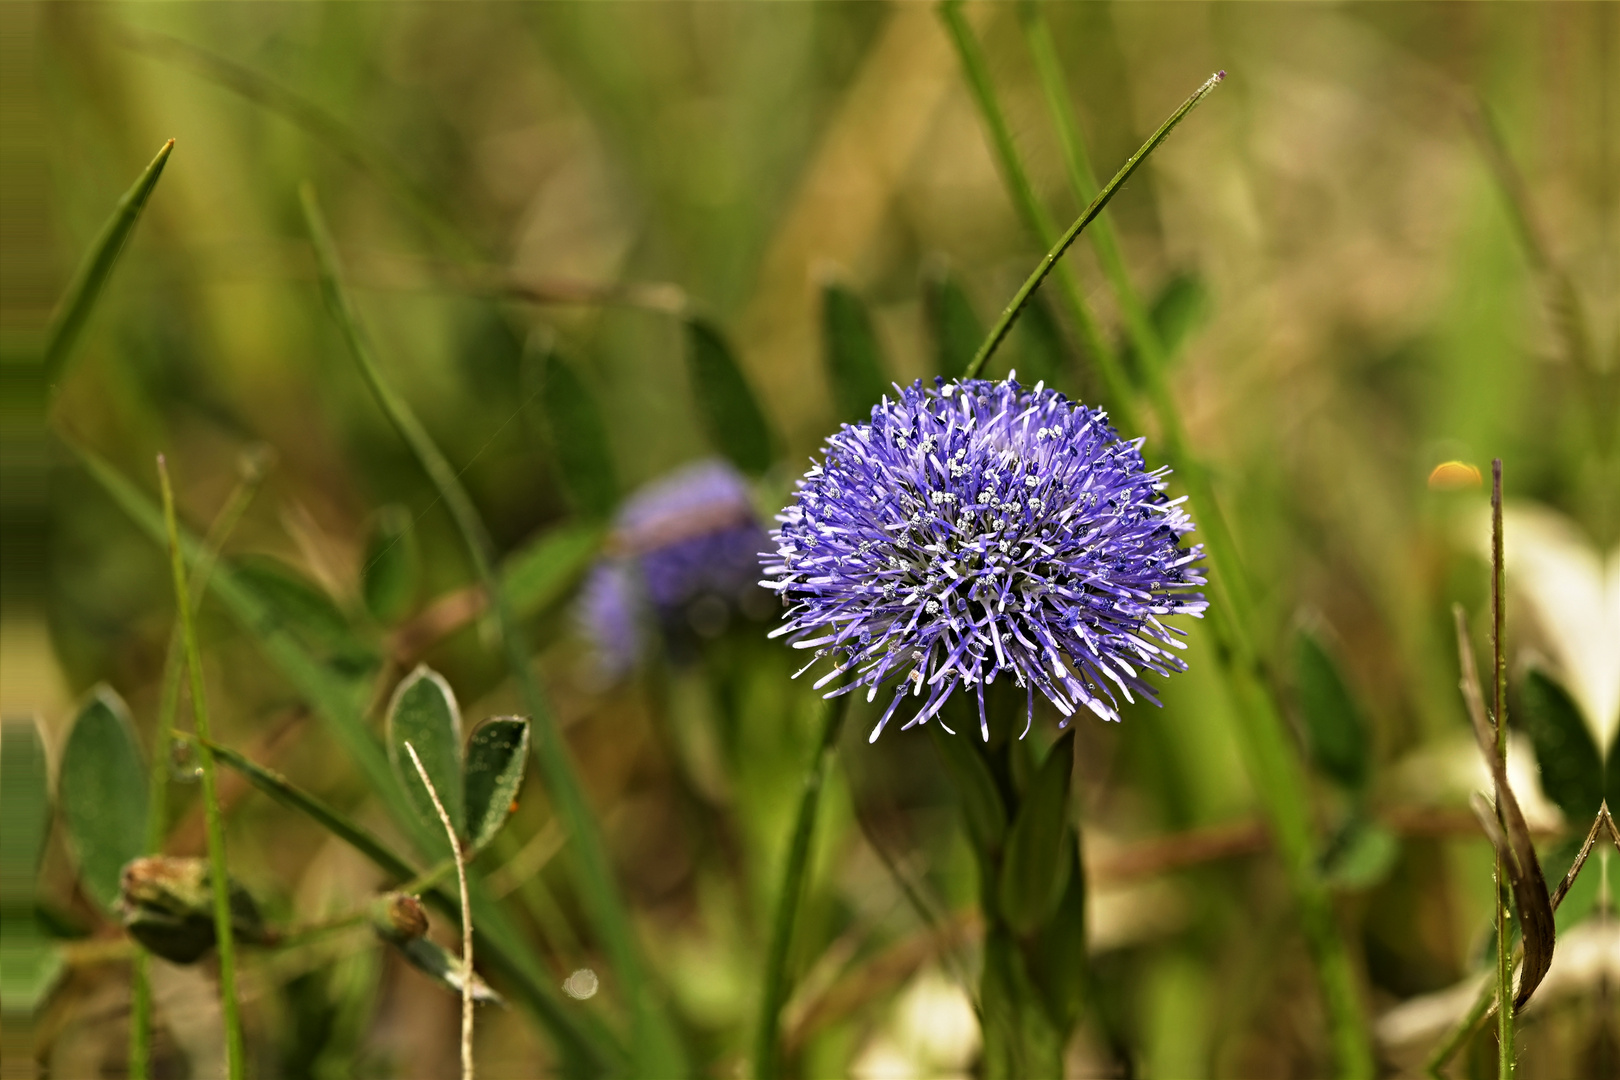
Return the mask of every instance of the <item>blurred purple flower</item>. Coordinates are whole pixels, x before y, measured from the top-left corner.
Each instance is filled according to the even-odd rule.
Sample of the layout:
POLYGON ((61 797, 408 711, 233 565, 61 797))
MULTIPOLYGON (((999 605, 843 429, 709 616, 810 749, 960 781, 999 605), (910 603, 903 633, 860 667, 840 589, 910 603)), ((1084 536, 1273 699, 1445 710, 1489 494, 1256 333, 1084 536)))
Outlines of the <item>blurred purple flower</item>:
POLYGON ((643 487, 624 503, 616 517, 606 556, 594 567, 583 588, 578 607, 579 621, 596 647, 604 671, 618 676, 633 666, 647 644, 643 628, 649 616, 656 621, 670 648, 678 654, 689 651, 695 638, 717 637, 737 613, 762 620, 775 606, 772 596, 757 585, 761 553, 768 548, 768 538, 755 513, 746 480, 726 463, 711 460, 695 463, 643 487))
POLYGON ((905 674, 870 738, 875 740, 908 692, 924 700, 906 728, 928 721, 961 683, 975 688, 983 737, 987 738, 983 687, 1005 672, 1026 688, 1030 715, 1037 687, 1067 719, 1082 705, 1107 720, 1119 720, 1117 693, 1158 702, 1140 669, 1166 674, 1187 665, 1165 646, 1185 648, 1159 616, 1203 613, 1201 546, 1181 547, 1179 539, 1194 528, 1180 504, 1163 496, 1168 469, 1146 470, 1137 440, 1123 442, 1103 414, 1038 385, 1028 391, 1010 377, 1006 382, 916 383, 874 407, 869 424, 847 425, 828 439, 825 464, 811 467, 773 534, 778 546, 765 583, 789 604, 787 622, 772 632, 834 661, 816 687, 852 673, 830 696, 866 685, 870 701, 887 676, 905 674))

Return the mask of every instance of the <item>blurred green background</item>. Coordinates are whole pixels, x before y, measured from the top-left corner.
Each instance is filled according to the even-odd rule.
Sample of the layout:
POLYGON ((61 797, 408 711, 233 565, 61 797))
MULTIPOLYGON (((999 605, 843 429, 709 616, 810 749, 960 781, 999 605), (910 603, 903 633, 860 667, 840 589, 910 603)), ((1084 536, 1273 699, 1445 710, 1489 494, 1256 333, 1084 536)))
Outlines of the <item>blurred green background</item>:
MULTIPOLYGON (((535 383, 536 342, 552 343, 600 404, 622 493, 712 452, 694 408, 677 309, 701 311, 723 329, 783 444, 755 494, 767 520, 838 418, 822 360, 822 285, 842 283, 866 302, 893 380, 940 371, 932 295, 949 279, 988 323, 1041 255, 1010 201, 949 43, 930 6, 843 3, 14 5, 1 6, 8 548, 3 702, 7 715, 38 714, 54 747, 80 694, 103 680, 123 694, 148 739, 173 611, 165 555, 100 492, 58 438, 90 447, 151 494, 155 453, 168 454, 184 519, 200 532, 228 496, 244 453, 268 447, 275 464, 226 552, 277 558, 341 613, 356 613, 366 540, 381 507, 405 506, 420 540, 422 578, 395 626, 357 618, 363 692, 380 701, 405 664, 425 659, 453 683, 469 720, 520 709, 486 626, 466 616, 403 646, 400 633, 474 578, 445 507, 368 392, 320 298, 297 195, 306 180, 319 194, 383 365, 463 478, 504 556, 587 519, 560 482, 535 383), (166 138, 176 149, 72 366, 51 395, 24 370, 56 300, 118 198, 166 138)), ((1483 969, 1491 899, 1490 850, 1465 808, 1482 777, 1457 692, 1450 604, 1485 620, 1484 492, 1429 484, 1439 463, 1506 461, 1512 656, 1560 672, 1604 747, 1620 710, 1620 507, 1612 395, 1620 315, 1620 8, 1606 4, 1051 4, 1047 11, 1097 169, 1107 175, 1215 68, 1231 75, 1111 204, 1133 276, 1178 338, 1173 387, 1258 587, 1270 673, 1292 701, 1298 628, 1326 643, 1371 731, 1373 781, 1362 803, 1319 774, 1319 829, 1362 845, 1330 868, 1386 1066, 1413 1069, 1467 1004, 1436 996, 1483 969), (1506 187, 1476 118, 1484 106, 1523 182, 1506 187), (1570 282, 1585 338, 1570 331, 1558 284, 1570 282)), ((1327 1061, 1315 984, 1232 737, 1232 715, 1206 641, 1194 627, 1189 673, 1166 683, 1164 708, 1078 725, 1096 993, 1069 1060, 1073 1076, 1313 1076, 1327 1061)), ((735 1076, 746 1055, 772 894, 815 724, 791 656, 751 624, 709 645, 701 664, 656 664, 617 684, 601 679, 570 611, 580 560, 528 608, 540 664, 654 966, 706 1075, 735 1076)), ((924 733, 893 731, 869 748, 864 704, 846 729, 823 818, 785 1029, 802 1076, 969 1074, 977 1036, 956 972, 972 960, 973 866, 924 733)), ((456 999, 358 938, 312 957, 249 957, 243 992, 256 1062, 271 1074, 450 1075, 455 1063, 456 999)), ((386 831, 356 774, 252 639, 210 603, 201 620, 217 736, 386 831)), ((239 791, 227 823, 233 869, 278 917, 309 918, 378 887, 376 872, 300 817, 239 791)), ((546 793, 533 775, 510 839, 482 862, 558 980, 600 961, 548 832, 546 793)), ((119 1072, 127 1039, 127 968, 80 963, 6 1054, 35 1052, 59 1077, 119 1072)), ((1548 989, 1524 1024, 1525 1075, 1620 1075, 1613 960, 1605 976, 1548 989)), ((968 6, 1036 191, 1059 221, 1077 212, 1013 6, 968 6)), ((210 1075, 219 1035, 201 974, 171 967, 158 983, 164 1074, 210 1075)), ((1089 399, 1101 384, 1056 306, 996 359, 1089 399)), ((556 1063, 544 1036, 518 1007, 480 1012, 479 1061, 485 1076, 533 1076, 556 1063)), ((75 933, 104 934, 57 837, 41 870, 41 897, 75 933)), ((1105 279, 1084 241, 1069 256, 1109 340, 1124 338, 1105 279)), ((1521 798, 1554 847, 1571 831, 1524 756, 1521 798)), ((200 852, 201 829, 182 785, 172 850, 200 852)), ((1458 1069, 1495 1071, 1485 1034, 1458 1069)), ((617 1018, 612 988, 577 1006, 617 1018)))

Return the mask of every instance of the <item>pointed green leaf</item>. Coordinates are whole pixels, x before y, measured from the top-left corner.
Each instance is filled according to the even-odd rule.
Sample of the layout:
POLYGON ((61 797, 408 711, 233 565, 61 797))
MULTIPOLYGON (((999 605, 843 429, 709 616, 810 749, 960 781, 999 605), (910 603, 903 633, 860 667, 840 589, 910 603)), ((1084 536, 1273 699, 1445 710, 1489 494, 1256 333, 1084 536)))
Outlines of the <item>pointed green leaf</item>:
POLYGON ((120 874, 126 863, 144 854, 148 796, 147 776, 126 705, 111 688, 99 685, 78 711, 63 749, 58 782, 58 797, 67 831, 78 860, 80 879, 87 893, 105 910, 110 910, 118 897, 120 874))
POLYGON ((1031 978, 1056 1029, 1065 1039, 1078 1020, 1084 1001, 1089 966, 1086 933, 1086 883, 1077 843, 1068 843, 1064 856, 1069 862, 1068 879, 1056 912, 1040 930, 1034 946, 1028 953, 1031 978))
POLYGON ((829 283, 822 288, 823 358, 839 419, 853 423, 868 419, 872 410, 890 386, 885 373, 881 346, 866 306, 854 292, 838 284, 829 283))
POLYGON ((44 378, 48 386, 60 378, 128 238, 134 229, 172 151, 174 143, 171 138, 159 151, 154 159, 121 198, 113 214, 103 227, 54 312, 48 332, 44 355, 44 378))
POLYGON ((475 731, 468 746, 464 781, 466 805, 467 836, 472 850, 481 849, 494 837, 515 807, 523 779, 529 744, 529 721, 516 717, 502 717, 487 721, 475 731))
MULTIPOLYGON (((458 995, 461 991, 461 960, 447 949, 426 937, 418 937, 402 943, 390 942, 412 965, 458 995)), ((504 1001, 474 970, 472 995, 475 1001, 505 1005, 504 1001)))
POLYGON ((713 323, 694 317, 686 322, 688 344, 687 359, 693 394, 711 444, 745 473, 756 475, 763 473, 771 464, 773 439, 769 424, 754 393, 723 336, 713 323))
POLYGON ((411 743, 458 834, 465 834, 465 801, 462 774, 462 732, 460 712, 453 692, 442 676, 423 665, 406 677, 395 690, 387 712, 387 747, 397 778, 407 792, 421 819, 439 825, 438 813, 404 746, 411 743))
POLYGON ((1301 715, 1311 756, 1325 774, 1353 792, 1363 789, 1368 778, 1370 756, 1366 723, 1335 660, 1317 635, 1307 629, 1301 629, 1295 637, 1295 670, 1301 715))
POLYGON ((375 516, 367 537, 361 574, 361 594, 367 610, 381 625, 391 625, 410 613, 417 601, 421 575, 420 552, 410 512, 403 505, 389 505, 380 509, 375 516))
POLYGON ((1338 887, 1353 890, 1367 889, 1379 883, 1388 875, 1400 853, 1400 844, 1396 835, 1383 825, 1359 816, 1351 818, 1332 842, 1322 861, 1322 873, 1325 880, 1338 887))
POLYGON ((37 722, 32 718, 6 717, 0 724, 0 852, 0 910, 9 915, 23 912, 32 920, 36 871, 42 855, 50 821, 47 767, 43 741, 37 722))
POLYGON ((1171 277, 1155 297, 1150 310, 1150 316, 1166 358, 1173 358, 1186 338, 1208 315, 1210 304, 1208 290, 1201 276, 1195 271, 1184 271, 1171 277))
POLYGON ((1604 765, 1577 706, 1560 684, 1541 668, 1532 666, 1526 672, 1520 687, 1520 697, 1525 725, 1531 737, 1540 771, 1544 793, 1564 811, 1568 821, 1577 825, 1588 822, 1595 816, 1604 799, 1604 765))
POLYGON ((605 536, 604 527, 593 524, 556 526, 507 556, 500 568, 502 586, 515 612, 521 616, 531 616, 543 611, 566 596, 575 582, 595 560, 605 536))
POLYGON ((270 611, 306 648, 346 676, 363 674, 376 667, 376 653, 361 640, 345 614, 324 591, 291 566, 271 556, 254 554, 236 560, 235 576, 240 585, 256 594, 270 611))
POLYGON ((550 345, 533 347, 525 360, 527 376, 537 384, 538 399, 553 470, 573 505, 583 514, 602 519, 611 514, 618 501, 619 489, 607 426, 595 398, 587 385, 550 345))
POLYGON ((1007 828, 1007 810, 990 769, 979 747, 971 744, 969 735, 953 735, 943 730, 943 724, 929 725, 936 747, 951 778, 957 797, 961 802, 970 838, 982 856, 1000 850, 1007 828))
POLYGON ((1016 933, 1024 937, 1043 927, 1055 910, 1067 881, 1069 863, 1065 856, 1066 842, 1072 842, 1068 807, 1073 758, 1073 729, 1069 730, 1056 742, 1024 795, 1008 835, 998 889, 1002 917, 1016 933))
POLYGON ((924 304, 935 348, 935 372, 949 379, 961 376, 984 338, 985 330, 958 278, 947 269, 928 277, 925 285, 924 304))

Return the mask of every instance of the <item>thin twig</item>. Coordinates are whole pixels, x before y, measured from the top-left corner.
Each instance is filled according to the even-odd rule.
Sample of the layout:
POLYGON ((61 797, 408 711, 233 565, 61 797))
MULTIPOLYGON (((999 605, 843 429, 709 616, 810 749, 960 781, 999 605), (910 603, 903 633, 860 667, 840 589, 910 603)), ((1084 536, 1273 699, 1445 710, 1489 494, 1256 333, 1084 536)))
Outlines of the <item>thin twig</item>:
MULTIPOLYGON (((1504 598, 1505 573, 1503 548, 1502 487, 1502 460, 1498 458, 1492 461, 1492 574, 1491 589, 1493 673, 1493 720, 1495 725, 1497 754, 1505 763, 1507 750, 1506 675, 1504 648, 1505 615, 1504 598)), ((1505 867, 1511 848, 1505 842, 1498 844, 1495 870, 1496 904, 1497 988, 1498 1001, 1507 1002, 1512 994, 1512 962, 1509 953, 1510 915, 1505 867)), ((1507 1080, 1515 1072, 1513 1008, 1498 1009, 1499 1080, 1507 1080)), ((1499 788, 1496 793, 1498 814, 1508 794, 1499 788)))
POLYGON ((468 885, 461 844, 453 824, 434 786, 411 743, 407 740, 404 745, 419 776, 426 788, 449 840, 457 874, 460 894, 462 943, 462 986, 461 1063, 463 1080, 473 1080, 474 1070, 472 1045, 473 1033, 473 936, 468 885))

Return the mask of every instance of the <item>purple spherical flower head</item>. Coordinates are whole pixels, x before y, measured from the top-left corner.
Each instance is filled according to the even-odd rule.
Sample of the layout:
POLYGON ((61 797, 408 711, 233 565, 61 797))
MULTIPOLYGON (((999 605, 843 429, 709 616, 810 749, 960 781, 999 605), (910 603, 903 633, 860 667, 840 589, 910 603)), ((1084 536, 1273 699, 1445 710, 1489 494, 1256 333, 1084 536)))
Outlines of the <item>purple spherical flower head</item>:
POLYGON ((759 618, 771 599, 756 584, 765 533, 756 516, 745 479, 724 462, 702 460, 640 489, 620 508, 608 546, 610 555, 596 565, 582 592, 579 614, 587 634, 595 641, 605 669, 616 675, 628 669, 640 653, 639 627, 643 612, 650 610, 673 642, 690 630, 705 637, 721 630, 734 608, 759 618))
POLYGON ((1102 413, 1041 386, 1026 390, 1010 376, 1006 382, 916 383, 874 407, 869 424, 847 425, 828 439, 825 462, 811 467, 773 534, 778 546, 765 583, 789 604, 786 622, 771 633, 835 661, 816 687, 850 673, 837 695, 866 685, 870 702, 887 677, 904 676, 870 738, 875 741, 908 692, 923 700, 907 727, 927 722, 960 684, 975 688, 983 737, 988 739, 983 687, 1005 673, 1027 689, 1030 715, 1037 688, 1068 718, 1082 705, 1107 720, 1119 720, 1117 695, 1158 700, 1141 673, 1185 670, 1178 630, 1160 616, 1203 613, 1201 547, 1179 544, 1194 527, 1180 503, 1164 496, 1168 469, 1146 470, 1138 440, 1123 441, 1102 413))

